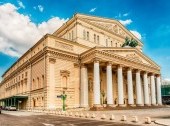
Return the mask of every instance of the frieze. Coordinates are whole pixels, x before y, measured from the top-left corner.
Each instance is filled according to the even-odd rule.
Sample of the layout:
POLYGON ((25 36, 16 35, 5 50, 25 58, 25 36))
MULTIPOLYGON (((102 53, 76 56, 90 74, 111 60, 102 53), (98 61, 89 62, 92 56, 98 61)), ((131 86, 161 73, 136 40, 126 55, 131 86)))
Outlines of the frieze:
POLYGON ((73 51, 73 45, 71 45, 63 43, 56 41, 55 42, 55 46, 59 48, 65 49, 66 50, 73 51))

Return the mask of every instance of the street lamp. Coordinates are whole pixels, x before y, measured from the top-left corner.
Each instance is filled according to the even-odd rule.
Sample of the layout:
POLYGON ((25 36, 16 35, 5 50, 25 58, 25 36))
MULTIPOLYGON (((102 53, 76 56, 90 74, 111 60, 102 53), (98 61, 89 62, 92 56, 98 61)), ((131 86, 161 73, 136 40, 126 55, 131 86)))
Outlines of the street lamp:
POLYGON ((67 97, 67 94, 66 96, 65 91, 63 91, 63 95, 62 93, 61 98, 63 102, 62 110, 65 111, 65 106, 66 108, 65 101, 67 97))

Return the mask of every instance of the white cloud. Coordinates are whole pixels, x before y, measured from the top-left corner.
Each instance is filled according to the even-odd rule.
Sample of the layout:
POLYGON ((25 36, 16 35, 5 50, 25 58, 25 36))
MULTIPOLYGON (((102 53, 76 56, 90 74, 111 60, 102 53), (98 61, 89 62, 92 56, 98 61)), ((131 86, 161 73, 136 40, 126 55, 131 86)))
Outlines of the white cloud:
POLYGON ((126 19, 128 20, 120 20, 118 21, 124 25, 124 26, 128 25, 132 23, 132 20, 130 19, 126 19))
POLYGON ((1 5, 0 6, 0 51, 1 52, 10 56, 18 57, 20 56, 34 44, 44 35, 47 33, 52 33, 59 28, 62 24, 68 20, 69 19, 62 19, 58 17, 54 17, 50 19, 47 21, 45 21, 36 25, 35 23, 31 21, 29 16, 27 15, 20 14, 17 10, 17 7, 12 4, 8 3, 1 5))
POLYGON ((25 9, 25 7, 23 3, 19 0, 18 1, 17 0, 19 7, 25 9))
POLYGON ((38 8, 35 6, 32 8, 36 10, 38 8))
POLYGON ((39 5, 37 6, 40 12, 43 12, 44 8, 42 5, 39 5))
POLYGON ((129 13, 124 13, 123 16, 125 17, 129 15, 129 13))
POLYGON ((89 12, 91 12, 91 13, 96 11, 97 8, 92 8, 92 10, 91 8, 89 12))
POLYGON ((142 36, 141 35, 138 31, 132 30, 129 31, 134 35, 140 40, 141 40, 142 36))

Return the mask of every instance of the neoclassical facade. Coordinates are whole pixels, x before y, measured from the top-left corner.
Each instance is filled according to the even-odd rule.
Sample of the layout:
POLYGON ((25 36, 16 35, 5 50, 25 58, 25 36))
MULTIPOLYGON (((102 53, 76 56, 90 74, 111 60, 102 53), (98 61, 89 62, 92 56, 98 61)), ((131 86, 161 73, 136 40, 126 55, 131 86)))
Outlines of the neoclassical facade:
POLYGON ((22 56, 2 75, 3 79, 0 85, 0 105, 7 106, 14 105, 22 109, 54 109, 62 107, 62 100, 58 96, 64 93, 67 95, 66 102, 67 108, 80 108, 78 107, 88 108, 108 106, 113 108, 119 106, 143 106, 162 105, 161 90, 160 67, 142 52, 143 43, 124 27, 121 23, 116 20, 80 14, 76 14, 52 34, 48 34, 44 36, 22 56), (130 47, 122 47, 126 37, 133 38, 138 41, 138 46, 134 48, 130 47))

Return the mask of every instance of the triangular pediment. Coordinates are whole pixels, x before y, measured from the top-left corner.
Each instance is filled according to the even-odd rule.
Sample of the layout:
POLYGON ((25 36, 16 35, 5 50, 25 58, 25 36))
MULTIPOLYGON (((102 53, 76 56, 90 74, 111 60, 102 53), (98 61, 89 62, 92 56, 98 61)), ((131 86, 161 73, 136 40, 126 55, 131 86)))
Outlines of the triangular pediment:
POLYGON ((128 60, 138 63, 144 64, 148 66, 151 66, 156 68, 160 68, 155 62, 141 52, 136 49, 130 49, 132 48, 126 49, 122 48, 124 49, 119 48, 121 49, 116 48, 118 49, 114 48, 116 49, 110 49, 104 48, 106 49, 100 49, 100 50, 110 53, 114 54, 118 56, 126 58, 128 60))
POLYGON ((141 41, 128 30, 118 21, 113 19, 104 18, 92 16, 82 15, 79 14, 77 15, 78 19, 82 19, 82 21, 83 21, 90 24, 105 30, 109 32, 110 33, 116 34, 125 38, 125 37, 134 38, 138 41, 140 45, 143 45, 141 41))

